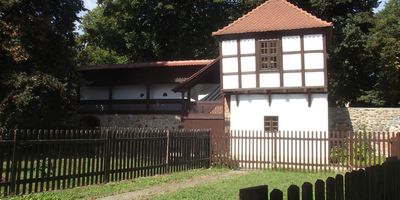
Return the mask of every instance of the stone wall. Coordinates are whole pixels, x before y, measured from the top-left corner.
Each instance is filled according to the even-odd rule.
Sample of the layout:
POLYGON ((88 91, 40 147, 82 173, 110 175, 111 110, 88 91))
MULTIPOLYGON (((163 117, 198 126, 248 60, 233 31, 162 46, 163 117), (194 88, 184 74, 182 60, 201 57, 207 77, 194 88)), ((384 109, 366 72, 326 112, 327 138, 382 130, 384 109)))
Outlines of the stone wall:
POLYGON ((90 115, 100 119, 100 126, 111 127, 122 127, 145 128, 169 129, 178 129, 181 125, 181 120, 180 116, 176 115, 167 115, 145 114, 140 115, 118 114, 114 114, 112 115, 90 115))
POLYGON ((338 130, 343 131, 347 130, 360 131, 366 130, 367 131, 385 131, 396 132, 400 131, 400 108, 351 108, 329 108, 329 126, 330 130, 338 130))

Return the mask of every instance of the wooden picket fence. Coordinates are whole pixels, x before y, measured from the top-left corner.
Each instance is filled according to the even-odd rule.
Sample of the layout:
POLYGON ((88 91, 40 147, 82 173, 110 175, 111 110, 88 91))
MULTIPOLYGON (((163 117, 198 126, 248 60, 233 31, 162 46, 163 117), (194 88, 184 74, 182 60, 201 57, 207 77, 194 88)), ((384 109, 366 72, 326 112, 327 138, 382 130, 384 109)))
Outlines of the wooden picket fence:
POLYGON ((0 193, 4 196, 23 194, 62 189, 134 178, 204 167, 208 167, 210 163, 210 132, 206 130, 154 130, 119 128, 104 128, 96 130, 22 130, 0 131, 0 193))
MULTIPOLYGON (((301 193, 299 186, 293 185, 290 186, 287 191, 287 200, 299 200, 300 198, 303 200, 354 200, 396 200, 400 199, 400 161, 395 157, 389 159, 383 164, 352 171, 345 174, 345 176, 338 174, 335 178, 331 177, 327 178, 325 182, 322 180, 317 180, 314 185, 314 190, 312 184, 306 181, 301 187, 301 193)), ((281 190, 275 189, 268 195, 268 186, 266 185, 241 189, 239 193, 240 200, 283 200, 283 193, 281 190)))
POLYGON ((212 137, 213 151, 219 153, 213 153, 212 163, 219 165, 226 165, 234 168, 255 169, 287 169, 311 171, 329 171, 336 170, 349 171, 355 169, 363 168, 374 165, 380 164, 388 157, 400 154, 400 136, 394 133, 382 132, 339 132, 287 131, 269 132, 259 131, 237 131, 233 130, 228 133, 212 137))

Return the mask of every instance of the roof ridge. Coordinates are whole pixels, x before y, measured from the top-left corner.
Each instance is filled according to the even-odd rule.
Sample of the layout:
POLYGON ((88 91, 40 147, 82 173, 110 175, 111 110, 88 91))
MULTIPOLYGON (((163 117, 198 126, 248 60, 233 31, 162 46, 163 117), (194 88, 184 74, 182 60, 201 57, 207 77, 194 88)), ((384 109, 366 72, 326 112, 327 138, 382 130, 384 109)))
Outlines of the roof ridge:
MULTIPOLYGON (((291 3, 286 0, 279 0, 281 1, 286 4, 287 4, 292 7, 296 9, 302 13, 303 14, 309 17, 311 17, 315 19, 320 21, 321 22, 326 23, 330 25, 332 25, 332 23, 325 20, 323 20, 319 18, 311 13, 305 10, 304 10, 296 5, 291 3)), ((272 0, 267 0, 270 1, 272 0)))
MULTIPOLYGON (((236 26, 240 25, 242 21, 247 20, 251 16, 256 13, 257 13, 261 12, 263 8, 267 9, 267 8, 271 9, 273 7, 268 7, 268 4, 273 2, 274 4, 288 7, 288 9, 293 9, 293 12, 300 16, 301 15, 305 17, 305 19, 307 19, 315 22, 317 25, 314 24, 315 27, 319 27, 332 26, 332 23, 319 18, 311 13, 286 0, 266 0, 266 1, 258 6, 224 27, 212 33, 213 36, 224 35, 226 34, 223 32, 228 32, 236 26)), ((289 30, 291 29, 286 29, 289 30)))
POLYGON ((272 1, 270 0, 266 0, 266 1, 255 8, 248 12, 244 15, 232 22, 228 25, 212 33, 212 35, 213 35, 218 32, 223 31, 229 28, 234 25, 240 21, 241 21, 249 15, 253 13, 257 10, 261 8, 264 5, 272 1))

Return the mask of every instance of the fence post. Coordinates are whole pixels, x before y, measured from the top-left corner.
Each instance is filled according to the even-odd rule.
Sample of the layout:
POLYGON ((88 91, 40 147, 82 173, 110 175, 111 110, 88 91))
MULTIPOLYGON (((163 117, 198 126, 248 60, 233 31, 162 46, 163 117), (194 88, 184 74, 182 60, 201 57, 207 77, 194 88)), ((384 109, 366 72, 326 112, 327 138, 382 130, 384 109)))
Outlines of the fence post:
POLYGON ((270 194, 270 200, 283 200, 283 192, 277 189, 274 189, 270 194))
POLYGON ((106 130, 101 130, 105 132, 105 136, 104 151, 105 151, 103 155, 104 157, 104 175, 103 182, 105 183, 109 182, 109 178, 110 172, 109 173, 110 167, 110 138, 109 129, 104 129, 106 130))
POLYGON ((169 156, 170 140, 170 134, 169 130, 166 131, 167 137, 166 152, 166 170, 168 174, 169 172, 169 156))
POLYGON ((344 196, 343 175, 338 174, 335 178, 335 186, 336 200, 344 200, 344 196))
POLYGON ((15 195, 16 180, 17 168, 18 150, 18 140, 19 140, 17 132, 19 131, 15 130, 14 131, 13 143, 12 162, 11 169, 10 186, 10 193, 11 195, 15 195))
POLYGON ((268 200, 268 186, 266 185, 263 185, 259 186, 247 188, 244 188, 239 190, 239 196, 240 200, 268 200))
POLYGON ((289 186, 287 194, 288 195, 287 199, 288 197, 288 200, 300 200, 300 191, 299 187, 295 185, 290 185, 292 186, 289 186))
POLYGON ((350 170, 353 170, 353 138, 354 134, 350 131, 348 132, 349 138, 349 140, 350 146, 348 150, 349 154, 348 166, 350 167, 350 170))
POLYGON ((303 183, 302 188, 302 200, 313 200, 313 195, 312 184, 308 182, 304 182, 306 183, 303 183))
POLYGON ((212 144, 211 133, 211 129, 208 129, 208 135, 207 133, 208 137, 208 143, 209 149, 208 153, 209 155, 209 160, 207 168, 210 168, 212 164, 212 144))
POLYGON ((315 200, 324 200, 325 198, 325 185, 324 181, 323 181, 319 179, 315 182, 315 200))
POLYGON ((335 183, 335 179, 332 177, 328 177, 326 180, 326 200, 336 200, 336 199, 335 190, 336 192, 335 183))

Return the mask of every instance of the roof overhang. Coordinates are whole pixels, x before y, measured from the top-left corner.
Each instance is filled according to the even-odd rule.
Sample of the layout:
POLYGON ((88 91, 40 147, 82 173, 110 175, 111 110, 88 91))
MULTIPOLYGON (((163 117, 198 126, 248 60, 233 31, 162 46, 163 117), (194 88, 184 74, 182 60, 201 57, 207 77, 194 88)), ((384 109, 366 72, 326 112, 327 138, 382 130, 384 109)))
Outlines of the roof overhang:
POLYGON ((217 67, 218 69, 219 67, 220 57, 218 57, 204 67, 195 73, 183 82, 174 88, 173 89, 174 92, 184 92, 191 88, 198 83, 199 80, 211 72, 211 71, 217 67))

